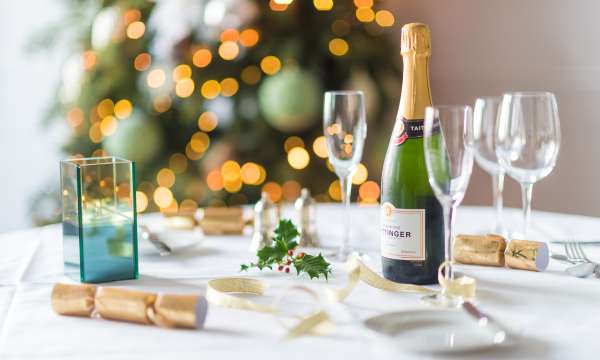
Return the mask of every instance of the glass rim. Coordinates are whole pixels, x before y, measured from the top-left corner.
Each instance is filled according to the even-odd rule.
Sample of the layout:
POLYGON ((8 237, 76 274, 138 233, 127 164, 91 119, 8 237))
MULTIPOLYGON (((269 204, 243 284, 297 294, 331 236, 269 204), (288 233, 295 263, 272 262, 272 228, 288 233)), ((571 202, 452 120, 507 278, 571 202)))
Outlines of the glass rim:
POLYGON ((326 91, 325 94, 328 95, 362 95, 360 96, 364 95, 362 90, 333 90, 329 91, 326 91))
POLYGON ((502 95, 490 95, 486 96, 478 96, 476 99, 476 101, 481 100, 487 101, 489 100, 498 101, 502 101, 502 95))
POLYGON ((555 96, 554 93, 547 91, 510 91, 512 92, 507 92, 503 94, 503 96, 507 96, 526 97, 530 97, 555 96))
POLYGON ((468 105, 433 105, 431 106, 427 106, 426 108, 426 112, 428 109, 450 111, 456 112, 459 111, 464 111, 471 110, 472 112, 472 106, 468 105))
POLYGON ((117 156, 102 156, 98 157, 88 157, 78 158, 64 159, 59 162, 72 165, 79 167, 93 166, 113 164, 129 164, 133 163, 133 161, 117 156), (95 163, 87 163, 87 161, 92 161, 99 161, 95 163))

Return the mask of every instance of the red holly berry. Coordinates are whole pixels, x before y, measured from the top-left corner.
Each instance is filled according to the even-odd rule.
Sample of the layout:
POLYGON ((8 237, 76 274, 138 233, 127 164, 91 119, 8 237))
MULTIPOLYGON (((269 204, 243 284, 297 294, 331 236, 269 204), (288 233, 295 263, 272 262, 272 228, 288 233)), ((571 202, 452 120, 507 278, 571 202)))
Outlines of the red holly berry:
POLYGON ((278 271, 282 271, 283 270, 283 266, 281 265, 278 266, 278 271))
POLYGON ((288 267, 286 267, 285 270, 286 273, 289 273, 290 272, 290 268, 288 267))
POLYGON ((289 252, 287 252, 289 256, 292 256, 294 252, 291 248, 290 250, 287 251, 289 252))
POLYGON ((305 254, 306 253, 303 252, 299 253, 297 257, 298 259, 302 259, 305 255, 305 254))
POLYGON ((292 262, 291 258, 290 260, 289 258, 286 263, 286 265, 290 265, 292 262))

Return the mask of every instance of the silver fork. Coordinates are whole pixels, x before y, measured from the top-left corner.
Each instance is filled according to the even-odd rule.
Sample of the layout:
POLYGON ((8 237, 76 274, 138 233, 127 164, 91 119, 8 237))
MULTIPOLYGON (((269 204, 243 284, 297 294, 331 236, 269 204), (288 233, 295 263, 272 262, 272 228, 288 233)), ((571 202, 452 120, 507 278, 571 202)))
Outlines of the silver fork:
POLYGON ((589 259, 582 246, 580 242, 576 242, 572 241, 564 244, 566 254, 568 259, 573 262, 581 264, 582 263, 586 263, 594 265, 593 271, 592 271, 594 275, 598 278, 600 278, 600 264, 597 263, 589 259))

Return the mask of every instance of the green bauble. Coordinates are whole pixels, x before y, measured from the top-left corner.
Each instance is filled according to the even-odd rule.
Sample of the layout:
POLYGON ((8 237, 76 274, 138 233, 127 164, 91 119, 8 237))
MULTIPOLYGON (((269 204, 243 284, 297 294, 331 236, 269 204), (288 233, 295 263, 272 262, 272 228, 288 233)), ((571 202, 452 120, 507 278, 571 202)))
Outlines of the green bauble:
POLYGON ((301 131, 306 129, 313 125, 319 118, 322 96, 322 88, 318 78, 308 71, 299 69, 291 69, 289 70, 284 70, 277 74, 266 79, 261 85, 258 92, 259 105, 262 112, 269 124, 280 131, 289 133, 301 131))
POLYGON ((163 141, 160 127, 156 123, 142 118, 139 110, 134 110, 131 116, 125 119, 119 121, 116 133, 104 139, 104 148, 112 155, 118 156, 141 163, 146 163, 161 151, 163 145, 163 141))

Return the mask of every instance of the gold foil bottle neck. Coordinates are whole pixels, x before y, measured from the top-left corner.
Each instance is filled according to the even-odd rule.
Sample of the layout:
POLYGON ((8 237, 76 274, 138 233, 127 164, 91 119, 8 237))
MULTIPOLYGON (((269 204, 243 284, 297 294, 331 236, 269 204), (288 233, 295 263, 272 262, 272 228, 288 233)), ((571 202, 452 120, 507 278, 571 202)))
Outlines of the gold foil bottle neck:
POLYGON ((410 23, 402 26, 401 37, 401 53, 403 54, 413 52, 426 55, 430 55, 431 51, 431 39, 429 27, 422 23, 410 23))

